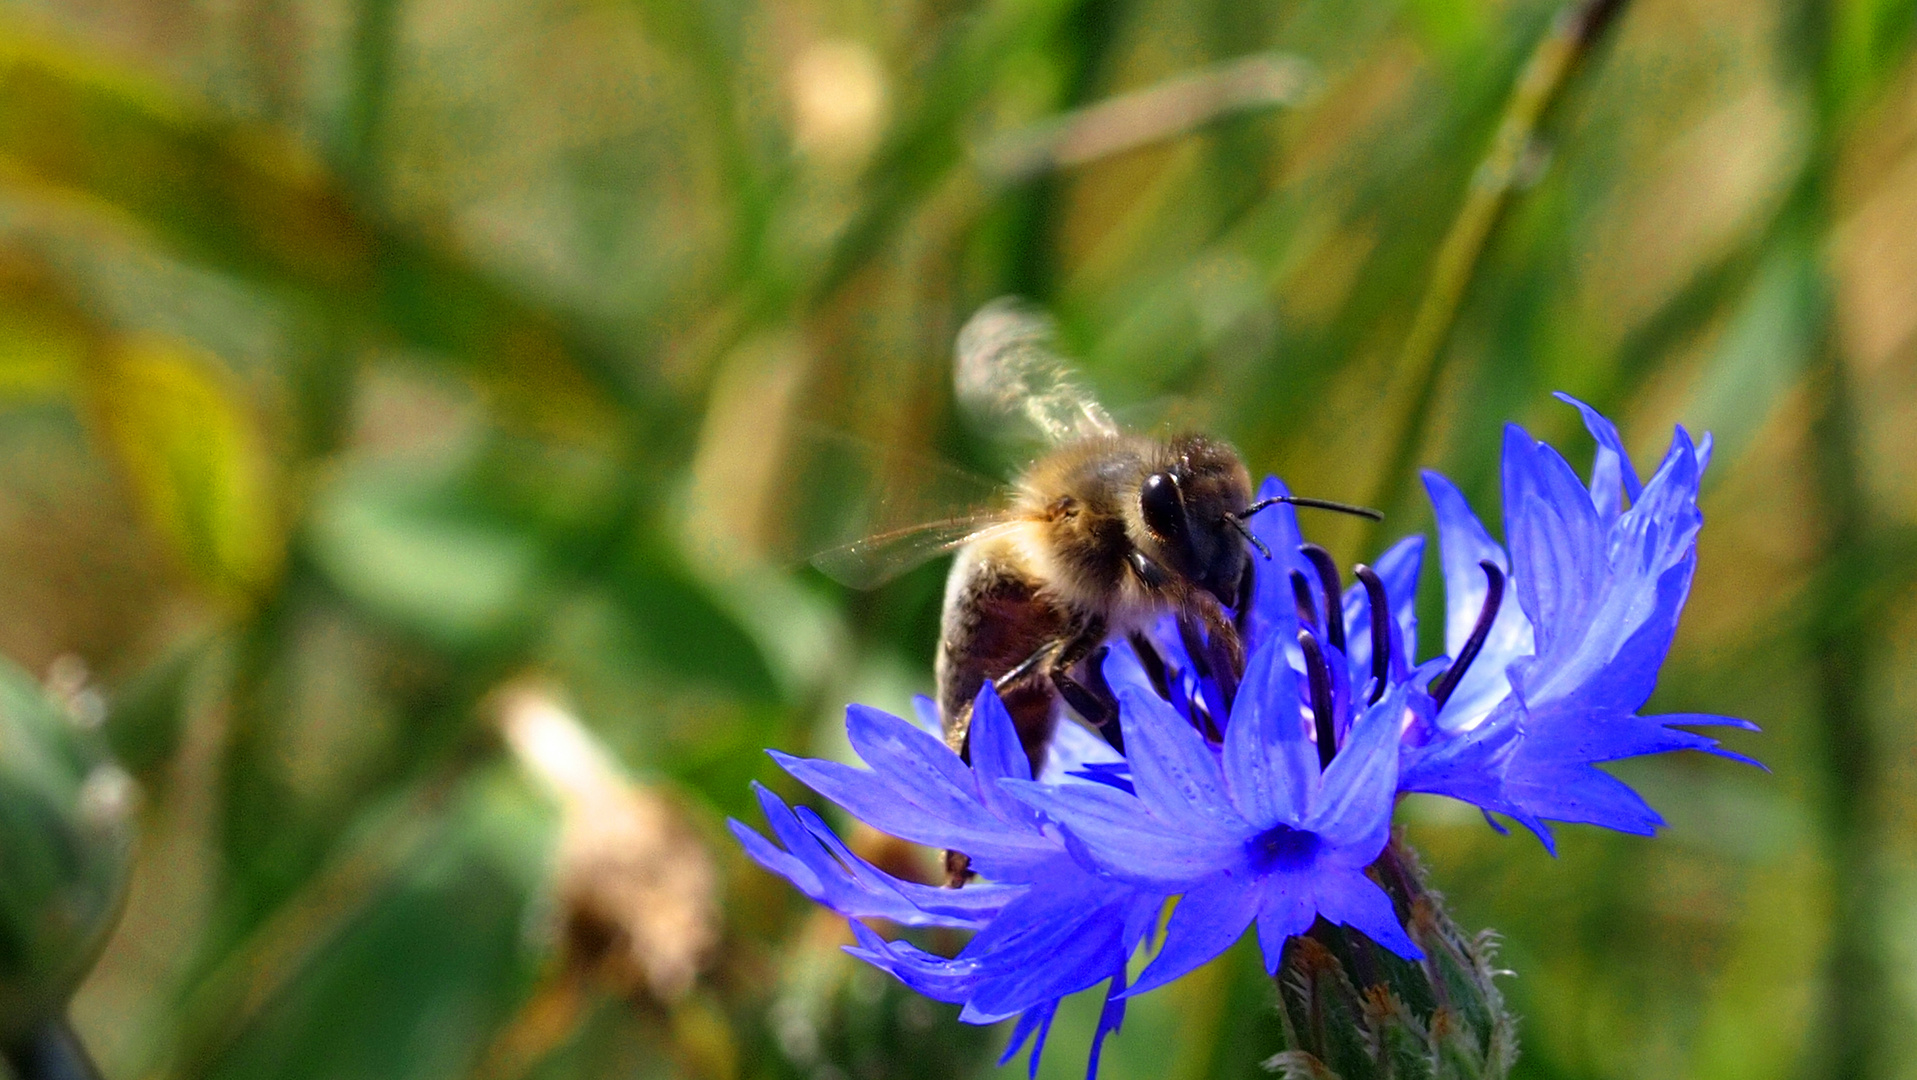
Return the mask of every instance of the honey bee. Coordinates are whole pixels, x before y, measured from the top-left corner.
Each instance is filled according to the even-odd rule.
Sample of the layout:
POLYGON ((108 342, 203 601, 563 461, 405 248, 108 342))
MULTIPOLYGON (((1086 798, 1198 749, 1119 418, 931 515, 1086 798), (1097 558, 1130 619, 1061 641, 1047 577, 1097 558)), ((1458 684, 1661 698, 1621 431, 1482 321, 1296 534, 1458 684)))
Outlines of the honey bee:
POLYGON ((935 672, 943 735, 953 749, 966 757, 973 699, 988 680, 996 684, 1036 776, 1065 704, 1122 750, 1116 701, 1100 670, 1103 650, 1113 638, 1128 636, 1157 678, 1164 669, 1143 634, 1170 612, 1194 663, 1232 686, 1243 670, 1243 649, 1234 614, 1245 609, 1252 583, 1251 550, 1270 556, 1246 524, 1251 515, 1278 501, 1374 516, 1377 512, 1326 501, 1289 496, 1252 502, 1250 474, 1234 448, 1202 433, 1163 438, 1124 432, 1076 379, 1071 368, 1050 346, 1050 322, 1012 300, 989 303, 968 321, 957 339, 955 382, 960 405, 981 418, 1020 421, 1050 447, 1019 475, 1002 505, 988 511, 887 532, 827 553, 814 562, 839 579, 865 585, 946 550, 958 550, 945 589, 935 672))

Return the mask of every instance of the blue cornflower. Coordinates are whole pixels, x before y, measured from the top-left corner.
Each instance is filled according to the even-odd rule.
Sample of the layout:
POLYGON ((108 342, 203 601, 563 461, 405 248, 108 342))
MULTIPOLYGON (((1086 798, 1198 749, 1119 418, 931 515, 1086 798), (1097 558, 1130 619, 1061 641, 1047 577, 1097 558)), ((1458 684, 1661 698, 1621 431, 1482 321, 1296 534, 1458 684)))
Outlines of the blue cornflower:
POLYGON ((1690 748, 1756 764, 1705 736, 1673 725, 1755 727, 1746 720, 1707 714, 1639 715, 1670 646, 1695 568, 1699 486, 1712 449, 1709 436, 1696 446, 1681 426, 1650 482, 1640 482, 1614 426, 1589 406, 1560 394, 1580 411, 1598 447, 1588 489, 1558 453, 1513 425, 1506 429, 1503 460, 1503 504, 1509 554, 1491 539, 1455 487, 1437 473, 1424 474, 1436 516, 1447 595, 1446 646, 1458 660, 1432 689, 1440 707, 1429 723, 1408 728, 1400 789, 1448 795, 1511 816, 1553 847, 1547 820, 1591 824, 1645 836, 1664 821, 1638 794, 1595 765, 1628 757, 1690 748))
POLYGON ((1219 954, 1255 922, 1269 970, 1276 971, 1286 938, 1306 931, 1317 916, 1352 927, 1409 959, 1423 955, 1402 929, 1387 894, 1363 873, 1388 842, 1398 763, 1398 737, 1416 691, 1403 682, 1362 713, 1321 773, 1321 753, 1308 737, 1309 721, 1300 710, 1300 681, 1275 639, 1253 653, 1218 750, 1161 698, 1129 678, 1116 686, 1134 793, 1103 785, 1007 782, 1003 785, 1062 826, 1081 861, 1114 878, 1182 897, 1169 922, 1163 947, 1129 992, 1134 995, 1172 981, 1219 954))
MULTIPOLYGON (((815 815, 758 792, 778 846, 736 822, 731 824, 752 858, 853 922, 854 953, 931 998, 964 1005, 961 1018, 977 1024, 1019 1017, 1007 1060, 1031 1039, 1033 1070, 1060 998, 1106 981, 1108 993, 1089 1061, 1094 1075, 1103 1038, 1121 1023, 1126 998, 1172 981, 1221 952, 1254 924, 1269 967, 1277 968, 1285 941, 1321 918, 1351 927, 1407 959, 1420 956, 1384 891, 1364 873, 1387 845, 1394 800, 1403 791, 1448 795, 1518 820, 1551 846, 1547 818, 1648 834, 1663 822, 1632 790, 1595 766, 1619 758, 1688 748, 1748 760, 1676 725, 1753 726, 1735 718, 1697 714, 1642 716, 1695 571, 1699 481, 1711 453, 1680 428, 1653 479, 1641 483, 1611 423, 1575 400, 1599 446, 1588 489, 1553 449, 1508 427, 1503 466, 1506 549, 1492 540, 1453 484, 1428 472, 1446 588, 1445 655, 1418 664, 1414 606, 1425 540, 1400 540, 1346 589, 1328 552, 1302 541, 1292 507, 1278 503, 1256 517, 1251 529, 1273 558, 1255 562, 1250 603, 1236 615, 1250 658, 1242 683, 1220 668, 1218 644, 1167 617, 1142 642, 1116 645, 1102 669, 1119 700, 1122 758, 1077 726, 1062 724, 1043 775, 1035 780, 1009 717, 989 684, 975 702, 968 766, 928 729, 859 705, 847 710, 848 736, 869 769, 773 754, 790 773, 871 826, 909 841, 965 853, 984 881, 955 891, 899 881, 859 858, 815 815), (860 923, 860 919, 976 931, 956 957, 940 957, 860 923), (1126 964, 1176 897, 1161 949, 1129 989, 1126 964)), ((1286 493, 1269 478, 1260 498, 1286 493)))
MULTIPOLYGON (((1058 1000, 1109 979, 1108 1000, 1095 1034, 1089 1069, 1095 1074, 1102 1041, 1123 1022, 1126 962, 1153 927, 1169 893, 1101 878, 1073 859, 1058 828, 1005 790, 1000 781, 1030 781, 1032 773, 1009 715, 988 683, 974 705, 969 767, 939 738, 903 719, 856 704, 847 711, 847 731, 854 748, 871 769, 771 752, 787 771, 867 824, 905 840, 966 853, 973 869, 990 881, 952 890, 901 881, 858 857, 809 809, 791 810, 772 793, 759 788, 759 800, 783 850, 736 820, 730 825, 752 859, 850 920, 859 943, 847 950, 888 972, 927 997, 964 1006, 960 1019, 981 1024, 1019 1016, 1006 1061, 1032 1039, 1030 1066, 1034 1074, 1058 1000), (903 941, 888 941, 856 919, 881 918, 906 926, 944 926, 979 931, 957 956, 942 958, 903 941)), ((1056 742, 1046 773, 1072 786, 1105 786, 1070 775, 1117 757, 1087 733, 1074 731, 1056 742)))

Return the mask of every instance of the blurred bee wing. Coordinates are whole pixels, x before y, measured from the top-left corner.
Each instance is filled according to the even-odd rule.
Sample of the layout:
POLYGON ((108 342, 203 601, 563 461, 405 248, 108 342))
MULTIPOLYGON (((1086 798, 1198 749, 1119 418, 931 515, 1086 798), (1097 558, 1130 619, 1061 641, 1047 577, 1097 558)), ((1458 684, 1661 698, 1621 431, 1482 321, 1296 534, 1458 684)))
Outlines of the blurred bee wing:
POLYGON ((1015 420, 1030 426, 1044 439, 1056 445, 1091 436, 1116 434, 1119 429, 1107 412, 1078 381, 1072 366, 1053 349, 1054 325, 1050 317, 1010 297, 992 300, 973 315, 959 332, 956 345, 955 389, 958 401, 971 415, 992 424, 1015 420))
POLYGON ((820 552, 810 560, 813 566, 840 583, 858 589, 874 588, 930 560, 973 541, 1013 528, 1016 524, 996 514, 988 514, 924 523, 882 533, 820 552))
POLYGON ((808 562, 836 580, 854 588, 872 588, 959 545, 971 534, 1001 521, 1004 486, 966 471, 937 458, 903 446, 887 446, 835 429, 806 423, 795 435, 792 455, 799 467, 792 477, 786 504, 788 553, 795 562, 808 562))

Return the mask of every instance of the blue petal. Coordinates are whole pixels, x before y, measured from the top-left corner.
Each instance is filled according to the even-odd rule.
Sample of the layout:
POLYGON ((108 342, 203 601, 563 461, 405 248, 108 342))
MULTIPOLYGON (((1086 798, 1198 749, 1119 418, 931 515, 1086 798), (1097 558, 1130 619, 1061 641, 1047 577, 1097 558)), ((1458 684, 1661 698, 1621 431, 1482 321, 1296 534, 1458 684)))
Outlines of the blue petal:
MULTIPOLYGON (((1157 696, 1157 689, 1153 684, 1131 641, 1123 639, 1114 642, 1104 661, 1102 671, 1116 697, 1128 685, 1141 693, 1157 696)), ((1186 666, 1181 645, 1176 642, 1173 635, 1161 635, 1155 629, 1143 635, 1160 652, 1160 658, 1176 669, 1186 666), (1175 657, 1166 654, 1176 648, 1175 657)), ((1174 684, 1170 689, 1174 698, 1179 699, 1184 688, 1177 685, 1179 671, 1170 671, 1174 684)), ((1183 715, 1189 715, 1188 702, 1174 699, 1173 707, 1183 715)))
POLYGON ((1296 824, 1303 819, 1309 799, 1319 783, 1316 747, 1306 738, 1304 719, 1299 709, 1299 681, 1276 642, 1269 642, 1251 655, 1226 735, 1224 771, 1230 797, 1244 819, 1262 828, 1281 823, 1296 824))
POLYGON ((1535 714, 1529 726, 1533 729, 1513 756, 1514 769, 1530 769, 1537 762, 1599 763, 1637 756, 1683 750, 1698 750, 1749 762, 1749 758, 1723 749, 1710 737, 1669 726, 1675 724, 1712 724, 1723 722, 1749 729, 1747 722, 1685 714, 1645 717, 1622 711, 1603 709, 1583 709, 1561 706, 1535 714))
POLYGON ((911 801, 929 812, 948 819, 961 819, 976 811, 977 787, 970 770, 943 741, 894 715, 855 703, 846 710, 846 732, 854 751, 876 774, 886 778, 895 788, 908 793, 911 801))
MULTIPOLYGON (((1487 596, 1487 583, 1479 561, 1489 561, 1508 574, 1511 565, 1503 549, 1492 541, 1455 486, 1436 472, 1425 472, 1424 479, 1437 523, 1446 598, 1446 653, 1458 656, 1473 630, 1487 596)), ((1507 583, 1506 594, 1482 650, 1449 699, 1439 722, 1449 730, 1465 730, 1480 722, 1511 690, 1506 671, 1512 662, 1533 652, 1532 627, 1507 583)))
POLYGON ((1458 488, 1438 472, 1426 471, 1422 475, 1436 522, 1446 599, 1445 651, 1454 657, 1462 650, 1474 627, 1488 588, 1479 563, 1487 560, 1509 574, 1509 562, 1503 549, 1492 539, 1458 488))
POLYGON ((1032 1040, 1032 1048, 1028 1060, 1028 1080, 1035 1080, 1045 1043, 1056 1011, 1058 1001, 1054 1000, 1027 1010, 1021 1014, 1006 1048, 998 1063, 1001 1067, 1009 1063, 1024 1045, 1028 1038, 1032 1040))
POLYGON ((978 782, 978 790, 989 800, 993 797, 996 780, 1000 778, 1032 780, 1029 761, 1019 740, 1015 725, 991 681, 986 681, 975 698, 969 737, 970 761, 978 782))
MULTIPOLYGON (((1117 762, 1098 762, 1088 763, 1080 769, 1066 775, 1079 779, 1106 785, 1126 793, 1135 795, 1135 789, 1130 780, 1130 765, 1122 760, 1117 762)), ((1062 783, 1063 779, 1046 781, 1050 783, 1062 783)))
MULTIPOLYGON (((1317 570, 1301 553, 1303 541, 1294 508, 1281 502, 1255 516, 1249 524, 1253 532, 1273 554, 1273 559, 1253 559, 1253 599, 1245 622, 1245 647, 1250 652, 1270 641, 1281 642, 1293 666, 1300 666, 1303 661, 1296 642, 1300 626, 1291 580, 1292 572, 1301 573, 1306 581, 1314 612, 1330 611, 1339 599, 1325 597, 1317 570)), ((1258 490, 1258 499, 1290 494, 1284 484, 1275 477, 1268 477, 1258 490)))
POLYGON ((750 858, 767 871, 784 878, 803 894, 818 903, 827 904, 824 880, 803 860, 789 853, 737 819, 727 818, 727 825, 750 858))
POLYGON ((1388 838, 1398 778, 1399 742, 1411 687, 1401 682, 1359 719, 1350 736, 1325 771, 1317 797, 1305 826, 1332 844, 1343 860, 1354 860, 1360 867, 1374 860, 1388 838))
POLYGON ((1045 785, 1028 782, 1004 781, 1007 790, 1055 820, 1066 831, 1069 848, 1086 863, 1129 882, 1164 885, 1170 893, 1225 866, 1238 865, 1243 859, 1243 834, 1199 832, 1155 818, 1139 798, 1106 785, 1091 783, 1045 785))
POLYGON ((1288 938, 1304 933, 1310 928, 1317 915, 1310 878, 1310 871, 1303 873, 1276 873, 1265 876, 1262 902, 1257 917, 1258 938, 1268 975, 1275 975, 1282 960, 1284 944, 1288 938))
POLYGON ((960 953, 961 958, 976 959, 984 975, 968 1003, 988 1013, 1009 1015, 1076 992, 1106 979, 1125 959, 1122 951, 1123 901, 1099 902, 1096 893, 1084 889, 1062 888, 1055 890, 1036 890, 1010 905, 960 953))
POLYGON ((1098 773, 1107 775, 1127 772, 1129 768, 1124 759, 1103 737, 1080 723, 1061 722, 1056 728, 1048 745, 1047 758, 1038 779, 1050 783, 1065 782, 1066 777, 1098 773))
POLYGON ((1621 480, 1624 495, 1634 504, 1641 495, 1641 485, 1615 425, 1587 404, 1563 392, 1558 392, 1554 396, 1578 409, 1589 432, 1598 445, 1590 487, 1592 499, 1601 519, 1607 523, 1616 519, 1621 510, 1618 487, 1621 480))
POLYGON ((1041 822, 1030 808, 998 787, 999 779, 1032 780, 1030 762, 1020 741, 1016 727, 992 683, 988 680, 981 688, 974 702, 969 738, 974 782, 982 803, 1000 820, 1033 833, 1039 832, 1041 822))
POLYGON ((1204 834, 1243 831, 1243 823, 1227 796, 1219 763, 1202 737, 1160 698, 1129 686, 1118 689, 1121 725, 1135 791, 1154 817, 1166 824, 1204 834))
MULTIPOLYGON (((982 925, 1012 900, 1026 892, 1029 886, 986 883, 973 883, 962 889, 926 885, 893 877, 857 855, 809 808, 798 807, 795 814, 821 846, 829 851, 848 878, 864 889, 892 891, 931 920, 945 919, 945 923, 931 922, 927 925, 958 925, 959 919, 969 926, 982 925)), ((834 906, 842 914, 859 917, 885 917, 905 925, 918 925, 913 921, 875 911, 853 912, 834 906)))
POLYGON ((1019 881, 1026 870, 1058 855, 1058 844, 1039 833, 1019 831, 994 817, 981 802, 943 797, 929 799, 924 791, 899 782, 895 778, 829 761, 797 758, 775 751, 767 751, 789 774, 848 811, 852 816, 885 833, 911 842, 967 853, 979 873, 1002 882, 1019 881), (921 804, 935 803, 936 811, 921 804))
POLYGON ((1520 804, 1536 817, 1565 822, 1595 825, 1637 835, 1651 835, 1665 823, 1661 816, 1627 785, 1592 765, 1562 760, 1540 760, 1513 767, 1505 782, 1506 797, 1520 804))
POLYGON ((1762 730, 1757 724, 1745 719, 1715 714, 1689 713, 1665 714, 1649 718, 1663 724, 1685 726, 1727 726, 1754 732, 1762 730))
POLYGON ((1389 896, 1375 883, 1357 870, 1327 871, 1314 879, 1313 886, 1319 913, 1329 921, 1351 927, 1405 959, 1420 960, 1425 955, 1405 932, 1398 919, 1389 896))
MULTIPOLYGON (((1333 717, 1332 725, 1338 745, 1348 736, 1350 723, 1354 717, 1349 663, 1342 651, 1328 643, 1322 643, 1321 647, 1330 678, 1333 717)), ((1315 716, 1312 728, 1315 735, 1315 716)))
POLYGON ((1605 578, 1605 534, 1589 496, 1571 468, 1553 448, 1537 442, 1516 425, 1508 425, 1503 454, 1505 533, 1511 547, 1513 585, 1521 606, 1535 629, 1537 654, 1546 655, 1564 629, 1586 626, 1593 613, 1595 587, 1605 578))
POLYGON ((1168 924, 1164 946, 1125 996, 1135 996, 1169 983, 1213 959, 1234 944, 1252 922, 1260 906, 1262 890, 1260 880, 1220 874, 1188 893, 1179 901, 1168 924))
MULTIPOLYGON (((973 993, 980 976, 977 964, 969 960, 944 958, 928 953, 905 941, 889 942, 858 921, 850 919, 849 923, 858 944, 844 947, 844 951, 892 975, 909 988, 934 1000, 952 1004, 964 1003, 973 993)), ((999 1017, 982 1022, 995 1022, 999 1017)))
POLYGON ((1086 1076, 1088 1080, 1096 1080, 1102 1053, 1103 1043, 1107 1035, 1117 1033, 1122 1025, 1126 1009, 1126 970, 1122 964, 1111 979, 1105 1004, 1101 1012, 1089 1053, 1086 1076))
POLYGON ((736 819, 727 823, 750 857, 766 869, 786 879, 809 898, 847 917, 876 917, 911 926, 942 926, 976 929, 986 926, 1001 908, 1024 891, 1024 886, 983 885, 962 890, 936 889, 891 877, 851 851, 811 811, 800 807, 796 814, 770 791, 757 784, 752 785, 774 833, 786 847, 782 850, 736 819))
POLYGON ((912 697, 913 721, 921 730, 934 737, 942 739, 942 722, 936 702, 927 695, 919 694, 912 697))
POLYGON ((1595 600, 1582 622, 1557 635, 1553 646, 1519 667, 1527 699, 1533 706, 1577 694, 1598 694, 1600 699, 1585 701, 1634 709, 1647 700, 1674 633, 1695 566, 1695 539, 1702 520, 1696 511, 1697 477, 1695 456, 1681 432, 1665 461, 1632 509, 1620 518, 1609 539, 1609 556, 1594 585, 1595 600))
POLYGON ((1442 795, 1524 820, 1525 811, 1504 797, 1504 779, 1507 766, 1524 734, 1522 702, 1509 696, 1481 723, 1465 732, 1442 732, 1428 743, 1403 747, 1398 791, 1442 795))
MULTIPOLYGON (((1257 559, 1254 563, 1253 601, 1246 617, 1246 647, 1253 650, 1268 641, 1294 642, 1299 629, 1296 608, 1288 575, 1292 569, 1309 570, 1298 550, 1303 542, 1294 507, 1279 502, 1250 519, 1251 532, 1274 554, 1271 560, 1257 559)), ((1256 500, 1290 494, 1285 485, 1275 477, 1267 477, 1258 490, 1256 500)))

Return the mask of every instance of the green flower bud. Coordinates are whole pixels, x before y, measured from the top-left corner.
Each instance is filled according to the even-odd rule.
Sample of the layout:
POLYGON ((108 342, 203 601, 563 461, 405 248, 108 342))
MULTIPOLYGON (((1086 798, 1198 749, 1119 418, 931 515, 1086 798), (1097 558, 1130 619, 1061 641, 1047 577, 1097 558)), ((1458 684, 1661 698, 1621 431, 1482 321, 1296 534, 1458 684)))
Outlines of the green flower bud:
POLYGON ((64 1017, 67 1000, 91 966, 119 912, 129 865, 134 785, 128 774, 110 761, 100 732, 98 700, 84 689, 83 675, 75 661, 56 665, 53 688, 65 700, 55 700, 19 667, 0 659, 0 1046, 15 1047, 48 1021, 64 1017))
POLYGON ((1278 976, 1287 1049, 1266 1064, 1286 1080, 1503 1080, 1517 1058, 1515 1024, 1493 982, 1495 933, 1463 934, 1444 910, 1442 897, 1427 889, 1413 852, 1396 837, 1370 871, 1391 896, 1403 925, 1426 955, 1424 961, 1406 961, 1356 933, 1320 920, 1310 933, 1289 941, 1278 976))

